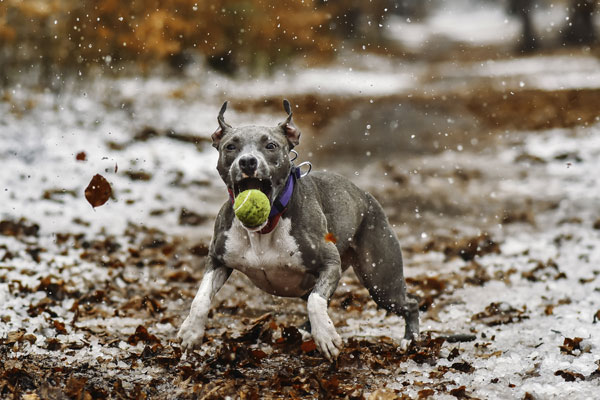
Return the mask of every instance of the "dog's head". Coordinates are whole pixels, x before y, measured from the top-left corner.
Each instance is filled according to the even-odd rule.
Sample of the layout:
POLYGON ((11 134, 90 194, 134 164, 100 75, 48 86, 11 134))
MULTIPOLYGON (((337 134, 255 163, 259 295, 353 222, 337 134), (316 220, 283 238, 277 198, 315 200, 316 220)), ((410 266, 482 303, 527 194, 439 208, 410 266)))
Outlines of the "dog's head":
POLYGON ((213 145, 219 152, 219 157, 217 169, 222 179, 235 196, 244 190, 253 189, 258 189, 267 195, 271 203, 283 189, 291 169, 291 162, 288 154, 299 142, 301 132, 297 128, 292 121, 292 114, 289 102, 285 99, 283 102, 284 108, 288 115, 286 119, 275 127, 252 126, 240 127, 233 127, 225 122, 224 115, 228 103, 224 102, 217 119, 220 127, 212 134, 213 145))

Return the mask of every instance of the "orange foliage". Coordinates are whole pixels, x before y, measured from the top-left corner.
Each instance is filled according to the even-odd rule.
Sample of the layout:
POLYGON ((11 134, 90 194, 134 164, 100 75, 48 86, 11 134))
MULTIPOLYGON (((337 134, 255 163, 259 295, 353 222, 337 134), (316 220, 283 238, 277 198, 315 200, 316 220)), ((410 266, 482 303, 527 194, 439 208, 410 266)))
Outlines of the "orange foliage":
POLYGON ((277 65, 288 63, 291 58, 309 56, 313 59, 327 59, 333 54, 341 39, 360 39, 372 43, 380 32, 379 25, 387 9, 392 8, 393 0, 328 0, 281 0, 274 2, 262 0, 139 0, 133 1, 111 0, 2 0, 0 4, 0 70, 22 70, 22 66, 37 66, 42 77, 49 81, 66 70, 85 71, 91 67, 110 70, 124 62, 135 63, 143 69, 167 61, 179 66, 192 53, 202 54, 211 66, 230 72, 243 68, 255 71, 268 70, 277 65))
POLYGON ((133 61, 142 66, 152 65, 183 52, 200 52, 209 58, 231 62, 236 68, 267 69, 291 57, 315 53, 325 56, 333 52, 337 40, 328 25, 332 17, 324 3, 317 0, 282 0, 275 2, 260 0, 138 0, 134 2, 117 0, 4 0, 0 5, 0 46, 4 51, 13 52, 12 62, 30 62, 37 59, 52 66, 74 66, 81 70, 90 65, 102 65, 108 62, 133 61))

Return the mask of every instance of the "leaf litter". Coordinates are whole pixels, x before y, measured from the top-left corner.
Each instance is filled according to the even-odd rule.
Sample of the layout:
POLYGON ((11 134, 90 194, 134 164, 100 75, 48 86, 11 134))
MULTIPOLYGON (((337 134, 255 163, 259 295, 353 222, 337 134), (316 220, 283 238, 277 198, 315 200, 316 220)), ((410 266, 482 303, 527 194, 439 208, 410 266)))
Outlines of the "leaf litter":
MULTIPOLYGON (((137 109, 144 126, 122 121, 123 115, 72 94, 65 94, 65 109, 97 116, 99 123, 84 127, 95 135, 73 135, 62 149, 51 149, 59 161, 46 158, 35 135, 28 139, 28 120, 47 122, 49 140, 63 140, 64 123, 43 100, 22 120, 8 114, 8 129, 25 132, 16 144, 7 139, 7 147, 32 149, 39 174, 32 174, 24 155, 9 159, 14 169, 6 179, 15 211, 4 212, 0 227, 0 397, 27 398, 226 398, 383 398, 556 398, 595 395, 600 371, 597 354, 598 287, 598 194, 588 189, 597 184, 596 161, 600 153, 593 101, 579 101, 576 108, 562 107, 551 120, 533 110, 526 116, 504 99, 505 93, 486 87, 469 95, 451 88, 442 96, 373 96, 375 105, 409 103, 463 112, 469 109, 483 121, 477 139, 488 146, 487 131, 512 136, 510 145, 459 151, 453 146, 399 160, 379 160, 367 166, 355 180, 382 201, 403 245, 409 291, 420 302, 422 338, 403 352, 398 346, 404 321, 377 308, 353 274, 346 272, 331 302, 330 313, 345 343, 337 363, 329 364, 320 356, 312 340, 303 338, 298 329, 307 317, 303 301, 274 298, 258 291, 241 274, 234 274, 215 299, 202 349, 184 355, 174 338, 196 292, 209 244, 214 216, 227 197, 214 170, 215 158, 206 135, 193 130, 214 120, 213 106, 194 101, 189 111, 179 103, 152 103, 162 96, 139 96, 137 109), (92 213, 79 196, 62 196, 61 191, 84 186, 81 177, 115 169, 111 180, 119 190, 115 200, 92 213), (110 154, 102 165, 88 157, 82 163, 67 149, 96 147, 110 154), (64 165, 72 166, 57 184, 46 171, 64 170, 64 165), (118 162, 127 173, 116 175, 118 162), (515 127, 537 132, 506 131, 515 127)), ((332 94, 298 96, 299 110, 321 110, 326 103, 338 117, 356 109, 369 110, 363 98, 332 94)), ((519 94, 518 105, 533 99, 544 106, 573 95, 586 100, 592 91, 555 93, 536 90, 519 94)), ((154 93, 177 83, 148 81, 110 85, 114 98, 130 102, 127 86, 154 93)), ((104 185, 95 185, 90 204, 105 204, 111 196, 104 185)), ((243 117, 271 119, 262 113, 265 98, 241 107, 254 110, 243 117)), ((307 115, 308 132, 312 118, 319 129, 332 123, 322 112, 307 115)), ((446 145, 462 144, 459 136, 450 135, 446 145)), ((347 175, 356 177, 354 164, 347 175)))

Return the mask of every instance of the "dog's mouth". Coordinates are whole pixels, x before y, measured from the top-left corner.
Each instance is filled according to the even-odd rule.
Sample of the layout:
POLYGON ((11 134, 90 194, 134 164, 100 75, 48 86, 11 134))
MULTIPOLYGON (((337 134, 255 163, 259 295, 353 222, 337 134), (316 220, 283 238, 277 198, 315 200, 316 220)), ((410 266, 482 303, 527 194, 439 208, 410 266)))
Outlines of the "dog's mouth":
POLYGON ((233 189, 235 197, 236 197, 242 192, 246 190, 255 189, 262 191, 271 201, 272 188, 272 184, 269 179, 249 178, 245 178, 238 182, 233 185, 233 189))

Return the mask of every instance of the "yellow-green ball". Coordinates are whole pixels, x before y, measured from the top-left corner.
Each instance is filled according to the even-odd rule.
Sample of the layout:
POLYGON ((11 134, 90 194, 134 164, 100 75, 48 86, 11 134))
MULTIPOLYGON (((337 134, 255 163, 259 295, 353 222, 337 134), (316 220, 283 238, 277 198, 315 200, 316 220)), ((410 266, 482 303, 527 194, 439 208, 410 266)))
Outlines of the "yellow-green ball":
POLYGON ((242 192, 236 197, 233 205, 235 214, 242 224, 249 228, 255 228, 260 226, 265 223, 268 219, 271 209, 269 200, 265 194, 259 190, 251 189, 242 192))

